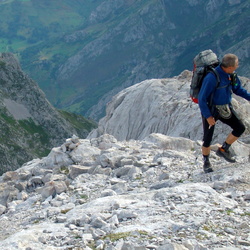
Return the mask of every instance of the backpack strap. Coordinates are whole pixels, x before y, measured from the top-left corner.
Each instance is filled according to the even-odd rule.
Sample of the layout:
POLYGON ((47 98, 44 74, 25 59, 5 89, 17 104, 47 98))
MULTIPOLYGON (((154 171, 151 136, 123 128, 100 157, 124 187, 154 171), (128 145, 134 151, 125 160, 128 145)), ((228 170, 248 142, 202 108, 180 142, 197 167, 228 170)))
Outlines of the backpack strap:
POLYGON ((211 95, 209 103, 209 107, 212 107, 213 106, 212 102, 214 94, 216 90, 219 86, 220 82, 220 78, 219 74, 216 69, 212 67, 208 67, 208 71, 214 74, 216 78, 216 88, 215 90, 211 95))
POLYGON ((220 83, 220 77, 218 72, 215 68, 211 67, 209 67, 209 71, 211 71, 216 77, 217 85, 216 83, 216 87, 217 89, 220 83))

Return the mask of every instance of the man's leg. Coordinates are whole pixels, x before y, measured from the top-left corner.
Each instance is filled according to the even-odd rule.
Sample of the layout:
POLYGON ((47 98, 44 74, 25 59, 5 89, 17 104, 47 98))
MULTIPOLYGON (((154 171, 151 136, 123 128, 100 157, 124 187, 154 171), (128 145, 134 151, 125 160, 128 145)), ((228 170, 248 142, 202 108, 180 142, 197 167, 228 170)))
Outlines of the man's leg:
POLYGON ((222 157, 229 162, 233 163, 236 161, 231 156, 229 149, 231 145, 232 144, 242 135, 245 130, 245 127, 241 120, 236 116, 234 112, 232 112, 232 117, 229 119, 224 119, 220 118, 220 120, 224 123, 228 125, 233 129, 232 133, 229 134, 226 140, 223 144, 222 147, 217 150, 216 154, 221 157, 222 157))
POLYGON ((206 118, 204 117, 202 117, 203 127, 204 136, 203 137, 203 143, 202 147, 203 161, 204 162, 203 167, 205 173, 213 172, 213 170, 211 166, 211 164, 209 160, 210 152, 210 146, 212 139, 215 125, 209 128, 209 125, 206 118))
POLYGON ((203 169, 205 173, 213 172, 209 158, 210 152, 210 147, 211 146, 207 147, 202 146, 203 162, 203 169))
POLYGON ((206 147, 202 146, 202 154, 206 156, 207 155, 209 155, 211 150, 209 145, 209 147, 206 147))
MULTIPOLYGON (((220 150, 224 150, 223 154, 226 150, 227 153, 229 150, 229 148, 239 137, 234 136, 232 133, 230 133, 227 138, 225 142, 223 144, 220 150)), ((204 162, 204 168, 206 164, 207 169, 209 164, 208 164, 210 152, 211 151, 210 147, 211 146, 207 147, 202 146, 202 151, 204 162)), ((228 160, 230 162, 235 162, 235 160, 228 156, 226 160, 228 160)), ((221 152, 217 152, 217 155, 224 157, 224 154, 223 156, 219 153, 221 152)), ((211 163, 209 167, 210 169, 211 167, 211 163)))
POLYGON ((234 143, 239 137, 234 136, 232 133, 230 133, 227 138, 225 142, 230 145, 234 143))

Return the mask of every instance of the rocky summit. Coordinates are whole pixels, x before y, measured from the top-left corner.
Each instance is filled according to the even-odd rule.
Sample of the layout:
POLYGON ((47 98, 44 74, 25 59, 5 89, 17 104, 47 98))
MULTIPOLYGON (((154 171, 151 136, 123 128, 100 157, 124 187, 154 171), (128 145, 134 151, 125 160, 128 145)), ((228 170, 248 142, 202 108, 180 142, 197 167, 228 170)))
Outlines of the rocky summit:
MULTIPOLYGON (((171 136, 179 137, 183 137, 194 140, 198 140, 202 138, 202 124, 200 111, 198 105, 191 101, 189 93, 192 75, 191 71, 185 70, 179 75, 173 78, 153 79, 146 80, 123 90, 113 97, 107 106, 106 111, 106 116, 99 121, 98 128, 92 131, 88 136, 90 138, 98 137, 106 133, 112 135, 119 140, 124 140, 137 139, 141 140, 152 133, 160 133, 171 136)), ((243 120, 246 127, 246 130, 243 137, 246 138, 250 136, 250 105, 248 101, 238 96, 233 95, 232 104, 239 117, 243 120)), ((229 127, 217 121, 214 137, 214 143, 223 142, 229 132, 229 127)), ((243 86, 250 92, 250 79, 245 77, 240 77, 243 86)))
MULTIPOLYGON (((66 140, 61 146, 53 148, 47 157, 30 161, 17 170, 7 172, 0 177, 0 249, 4 250, 23 249, 27 250, 56 249, 71 250, 76 249, 135 250, 149 249, 166 250, 222 250, 245 250, 250 249, 250 205, 250 179, 249 146, 240 141, 234 144, 232 149, 236 155, 236 163, 230 164, 216 155, 214 151, 210 155, 214 171, 206 175, 202 169, 202 160, 200 151, 201 141, 194 141, 181 137, 172 137, 158 133, 153 133, 140 140, 118 140, 112 135, 104 134, 96 138, 88 139, 80 139, 75 136, 66 140)), ((219 146, 213 145, 213 150, 219 146)))

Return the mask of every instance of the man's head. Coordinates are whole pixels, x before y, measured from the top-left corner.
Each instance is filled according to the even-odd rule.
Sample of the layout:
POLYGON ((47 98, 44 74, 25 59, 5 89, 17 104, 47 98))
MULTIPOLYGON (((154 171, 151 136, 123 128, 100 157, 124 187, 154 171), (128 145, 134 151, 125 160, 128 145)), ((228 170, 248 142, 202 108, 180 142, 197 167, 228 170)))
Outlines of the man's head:
POLYGON ((238 57, 236 55, 232 54, 226 54, 222 59, 221 65, 223 70, 227 73, 231 74, 232 73, 238 68, 238 57))

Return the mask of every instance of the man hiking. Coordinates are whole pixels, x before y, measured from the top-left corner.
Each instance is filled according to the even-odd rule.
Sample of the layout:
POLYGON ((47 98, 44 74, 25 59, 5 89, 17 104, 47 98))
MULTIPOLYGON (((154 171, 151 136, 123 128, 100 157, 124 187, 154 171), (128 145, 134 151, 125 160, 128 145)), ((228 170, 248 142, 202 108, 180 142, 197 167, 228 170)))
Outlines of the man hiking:
POLYGON ((219 86, 217 86, 217 80, 215 74, 211 72, 207 74, 203 81, 201 89, 199 93, 198 100, 200 110, 201 110, 203 126, 203 140, 202 151, 204 163, 203 167, 205 173, 213 172, 209 159, 210 151, 210 146, 212 139, 216 122, 218 120, 228 125, 232 128, 232 132, 227 137, 225 141, 217 151, 216 154, 229 162, 235 162, 230 153, 229 148, 243 133, 245 131, 245 127, 241 120, 237 116, 233 109, 231 104, 232 92, 250 101, 250 93, 240 85, 241 83, 235 72, 239 64, 237 55, 232 54, 225 54, 220 65, 215 68, 219 75, 220 79, 219 86))

